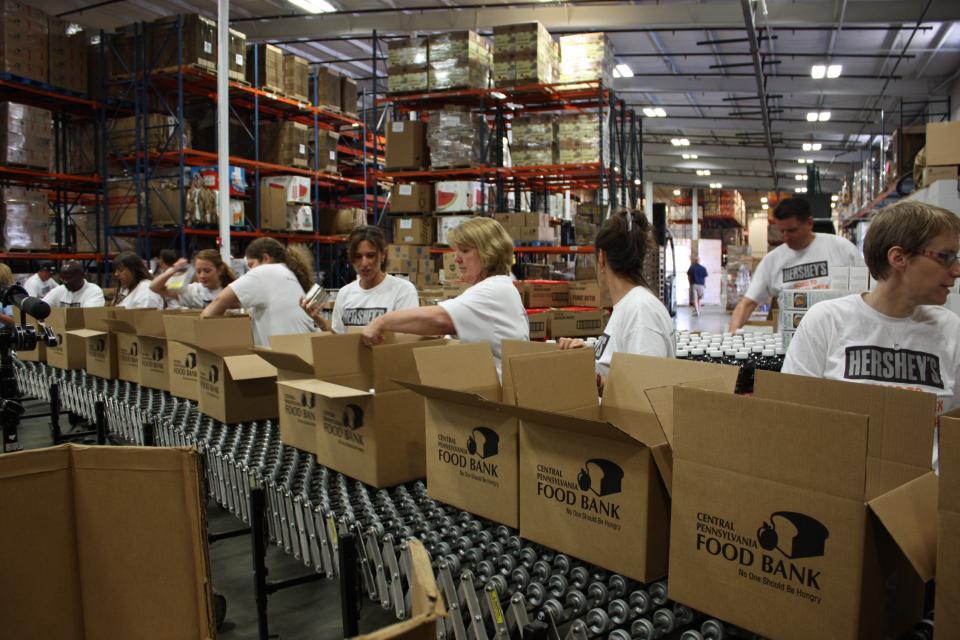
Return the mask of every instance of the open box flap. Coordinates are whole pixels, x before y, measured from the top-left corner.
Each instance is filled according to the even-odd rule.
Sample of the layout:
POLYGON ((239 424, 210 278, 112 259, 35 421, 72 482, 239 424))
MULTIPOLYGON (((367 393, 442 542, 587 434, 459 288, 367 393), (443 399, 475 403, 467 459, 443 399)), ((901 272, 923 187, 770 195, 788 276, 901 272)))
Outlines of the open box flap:
POLYGON ((77 336, 81 338, 86 338, 103 336, 109 333, 105 331, 101 331, 90 329, 77 329, 65 332, 69 335, 77 336))
POLYGON ((112 333, 124 333, 136 335, 137 331, 133 324, 125 319, 113 318, 104 318, 101 321, 106 328, 112 333))
POLYGON ((253 345, 250 318, 244 315, 230 315, 200 319, 199 315, 178 313, 179 314, 164 314, 163 321, 167 338, 199 348, 206 349, 234 347, 249 347, 253 345))
POLYGON ((275 378, 277 375, 277 369, 258 355, 249 353, 238 355, 228 355, 223 358, 226 367, 234 381, 245 381, 268 378, 275 378))
POLYGON ((500 385, 491 351, 487 343, 461 343, 463 344, 417 348, 413 353, 420 382, 425 386, 473 392, 490 400, 500 400, 500 385))
POLYGON ((936 572, 937 544, 937 521, 938 479, 932 471, 868 502, 870 509, 878 518, 917 572, 924 581, 932 579, 936 572))
POLYGON ((356 398, 372 396, 370 392, 328 382, 317 380, 293 380, 280 383, 284 386, 334 399, 356 398))
POLYGON ((279 351, 270 348, 258 346, 254 346, 252 351, 280 370, 293 371, 303 373, 311 377, 314 371, 312 365, 304 360, 301 356, 294 353, 279 351))
POLYGON ((134 327, 139 337, 147 337, 166 338, 164 323, 164 312, 159 309, 132 309, 134 327))
POLYGON ((932 449, 937 398, 932 394, 878 385, 819 379, 805 376, 756 371, 754 397, 811 405, 820 408, 851 412, 869 416, 870 422, 868 456, 918 467, 929 468, 932 449))
MULTIPOLYGON (((501 400, 508 404, 516 404, 516 392, 512 370, 508 363, 512 357, 559 350, 559 345, 555 343, 521 340, 502 340, 501 345, 501 361, 509 366, 502 366, 502 389, 501 400)), ((492 363, 492 353, 490 357, 492 363)))
POLYGON ((566 413, 585 408, 596 408, 599 403, 596 385, 596 377, 593 351, 585 349, 543 352, 512 356, 503 366, 510 368, 515 401, 519 407, 566 413))
POLYGON ((372 366, 373 379, 372 387, 381 393, 398 390, 398 385, 392 380, 405 380, 413 382, 419 381, 417 366, 414 353, 418 348, 446 346, 443 338, 432 338, 412 337, 401 334, 394 334, 392 342, 372 347, 372 366))
POLYGON ((373 350, 362 343, 362 336, 358 333, 328 334, 319 336, 315 338, 314 346, 315 352, 323 355, 313 362, 313 368, 316 378, 325 380, 361 376, 366 380, 364 388, 373 388, 373 350))
POLYGON ((940 417, 939 456, 939 467, 940 471, 939 484, 939 510, 960 513, 960 411, 955 411, 940 417))
POLYGON ((501 403, 487 398, 471 390, 460 390, 415 383, 407 381, 395 380, 397 384, 422 396, 429 399, 452 403, 489 411, 502 411, 504 407, 501 403))
POLYGON ((867 416, 789 403, 743 397, 730 394, 679 386, 674 390, 674 458, 861 502, 866 491, 868 420, 867 416))
POLYGON ((580 410, 581 415, 569 414, 504 404, 499 404, 503 411, 528 423, 542 425, 566 431, 588 437, 603 438, 637 446, 646 446, 641 442, 620 430, 616 425, 606 422, 599 418, 599 410, 591 411, 584 409, 580 410), (593 412, 598 417, 582 417, 593 412))
POLYGON ((673 447, 674 429, 674 391, 677 386, 683 386, 733 394, 734 388, 725 377, 698 380, 654 388, 646 389, 644 393, 660 424, 668 445, 673 447))

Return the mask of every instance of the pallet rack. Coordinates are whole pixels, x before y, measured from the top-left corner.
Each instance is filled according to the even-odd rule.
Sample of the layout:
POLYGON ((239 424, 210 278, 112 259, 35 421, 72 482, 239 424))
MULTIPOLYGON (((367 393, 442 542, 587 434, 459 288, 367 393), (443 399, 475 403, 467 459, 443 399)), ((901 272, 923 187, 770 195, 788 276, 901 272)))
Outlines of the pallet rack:
POLYGON ((50 249, 43 251, 24 251, 0 252, 0 259, 11 263, 15 271, 37 260, 80 260, 89 268, 100 269, 105 254, 99 241, 100 235, 98 224, 95 238, 90 239, 93 251, 77 252, 76 242, 69 242, 74 215, 94 215, 98 221, 102 200, 101 178, 96 174, 74 174, 68 172, 68 157, 75 141, 67 133, 67 127, 79 124, 95 125, 104 107, 101 103, 75 92, 60 89, 43 82, 4 73, 0 77, 0 101, 9 101, 50 110, 52 116, 54 137, 52 164, 49 170, 13 165, 0 165, 0 184, 22 186, 46 192, 53 222, 53 235, 50 249), (81 213, 81 209, 93 209, 92 213, 81 213))
MULTIPOLYGON (((217 154, 190 147, 186 138, 188 121, 184 111, 193 103, 216 101, 216 74, 186 63, 184 56, 184 20, 182 15, 152 23, 136 23, 120 35, 100 34, 102 93, 107 106, 102 115, 102 169, 104 193, 108 193, 112 175, 127 185, 121 204, 136 207, 136 225, 112 225, 110 209, 118 203, 107 200, 104 207, 104 242, 109 246, 111 238, 132 238, 141 256, 154 254, 154 240, 160 240, 184 253, 219 241, 219 230, 186 224, 187 174, 190 168, 217 165, 217 154), (170 211, 156 211, 150 196, 160 179, 176 181, 179 207, 169 207, 170 211), (114 125, 117 117, 133 117, 134 150, 120 149, 112 142, 118 132, 114 125), (165 67, 158 66, 164 52, 177 64, 165 67), (165 212, 164 219, 180 222, 164 227, 156 223, 165 212), (166 122, 152 125, 150 117, 163 116, 166 122)), ((337 246, 345 237, 312 232, 262 230, 259 193, 260 178, 273 175, 297 175, 310 178, 314 229, 318 229, 320 205, 336 206, 351 201, 346 197, 350 190, 366 193, 367 183, 365 173, 343 164, 343 157, 360 158, 364 163, 371 143, 362 120, 319 104, 316 77, 311 75, 311 101, 306 103, 260 88, 256 57, 260 53, 254 48, 253 85, 233 80, 229 82, 231 125, 239 124, 246 134, 239 142, 251 151, 243 157, 230 156, 230 167, 241 167, 252 174, 253 184, 243 196, 247 225, 232 227, 231 236, 243 240, 269 235, 282 241, 314 245, 317 272, 325 265, 334 265, 338 258, 337 246), (315 153, 310 167, 290 167, 261 161, 260 123, 269 120, 285 120, 309 126, 312 145, 317 149, 320 132, 335 131, 341 136, 338 146, 339 170, 336 174, 321 171, 315 153)), ((337 269, 330 269, 336 282, 337 269)))

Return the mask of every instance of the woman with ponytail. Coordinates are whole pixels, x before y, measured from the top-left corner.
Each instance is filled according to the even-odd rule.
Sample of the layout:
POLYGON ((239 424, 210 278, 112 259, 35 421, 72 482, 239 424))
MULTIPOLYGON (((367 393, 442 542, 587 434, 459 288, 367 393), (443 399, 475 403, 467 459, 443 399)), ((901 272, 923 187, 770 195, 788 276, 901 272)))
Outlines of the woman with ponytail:
POLYGON ((274 239, 265 237, 252 241, 245 251, 245 257, 250 270, 227 286, 203 311, 202 317, 221 316, 230 308, 245 308, 251 317, 254 343, 260 346, 269 346, 269 336, 312 332, 315 328, 313 320, 299 307, 299 300, 313 284, 314 279, 309 264, 309 259, 298 245, 288 248, 274 239))
MULTIPOLYGON (((650 289, 643 275, 645 259, 657 247, 653 241, 649 223, 642 212, 625 211, 614 214, 601 225, 594 244, 597 258, 597 277, 602 290, 608 293, 613 306, 613 311, 603 334, 596 344, 596 370, 599 377, 604 380, 608 374, 613 353, 617 352, 666 357, 675 357, 674 324, 663 304, 650 289)), ((559 345, 564 349, 582 347, 583 340, 562 338, 559 345)))
POLYGON ((214 249, 204 249, 194 254, 193 263, 196 281, 177 288, 171 288, 170 279, 189 268, 189 262, 182 258, 176 261, 152 281, 150 288, 153 292, 160 294, 169 301, 175 301, 178 307, 193 309, 203 309, 222 292, 222 289, 232 283, 237 278, 232 270, 223 260, 219 252, 214 249))

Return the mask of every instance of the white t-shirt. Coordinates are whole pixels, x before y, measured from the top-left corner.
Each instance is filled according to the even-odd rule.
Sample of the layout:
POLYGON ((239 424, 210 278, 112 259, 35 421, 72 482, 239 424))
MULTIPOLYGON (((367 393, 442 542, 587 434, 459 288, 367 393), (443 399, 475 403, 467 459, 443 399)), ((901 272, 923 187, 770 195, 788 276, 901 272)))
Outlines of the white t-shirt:
POLYGON ((299 306, 299 300, 305 293, 295 275, 284 263, 269 263, 260 265, 241 276, 230 285, 243 308, 250 314, 255 345, 269 346, 269 337, 275 335, 285 335, 311 332, 315 330, 314 322, 299 306))
POLYGON ((44 296, 43 301, 52 307, 101 307, 105 306, 105 299, 101 288, 97 285, 86 280, 84 284, 77 292, 70 292, 66 286, 62 284, 57 286, 44 296))
POLYGON ((595 348, 596 372, 603 377, 608 376, 613 353, 617 352, 662 357, 675 357, 675 330, 673 321, 661 301, 644 286, 636 286, 614 305, 612 313, 603 334, 598 340, 595 348))
POLYGON ((830 289, 830 268, 834 266, 859 266, 863 264, 862 258, 854 244, 847 240, 831 234, 816 234, 810 245, 799 251, 794 251, 785 244, 779 246, 765 256, 756 269, 745 297, 759 303, 764 303, 769 298, 778 296, 783 290, 802 289, 830 289))
POLYGON ((388 312, 401 309, 415 308, 419 307, 419 297, 415 286, 410 282, 388 274, 380 284, 370 289, 363 289, 358 279, 343 287, 338 292, 332 315, 332 330, 337 333, 345 333, 347 327, 364 327, 376 318, 388 312))
MULTIPOLYGON (((203 309, 224 290, 220 287, 213 290, 209 289, 198 282, 194 282, 184 286, 178 290, 178 296, 175 301, 179 307, 191 309, 203 309)), ((168 308, 177 308, 170 305, 171 300, 168 300, 168 308)))
POLYGON ((164 309, 164 300, 161 295, 150 290, 151 281, 148 279, 141 280, 131 291, 123 287, 118 293, 118 301, 115 306, 126 308, 134 309, 138 308, 151 308, 164 309))
POLYGON ((44 281, 35 273, 24 281, 23 286, 29 296, 37 298, 42 298, 53 289, 58 286, 57 281, 52 277, 44 281))
POLYGON ((529 340, 529 325, 520 294, 510 277, 502 275, 488 277, 470 287, 460 295, 450 300, 441 301, 439 305, 447 312, 452 321, 459 339, 464 342, 486 342, 490 344, 498 374, 501 370, 501 341, 506 339, 521 340, 529 340))

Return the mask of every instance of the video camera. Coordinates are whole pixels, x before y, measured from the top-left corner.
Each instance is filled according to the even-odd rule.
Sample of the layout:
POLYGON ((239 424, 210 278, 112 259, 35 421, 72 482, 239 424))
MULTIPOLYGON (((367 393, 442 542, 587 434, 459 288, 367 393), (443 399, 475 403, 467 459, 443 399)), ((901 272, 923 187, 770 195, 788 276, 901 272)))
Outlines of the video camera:
MULTIPOLYGON (((43 326, 38 327, 28 326, 23 322, 19 325, 4 327, 0 332, 0 350, 12 349, 19 351, 27 351, 35 349, 38 343, 43 343, 50 347, 56 347, 59 341, 50 328, 43 326)), ((4 306, 13 306, 40 321, 50 316, 50 308, 48 304, 37 298, 29 296, 24 288, 18 285, 12 285, 7 287, 0 287, 0 303, 4 306)))

